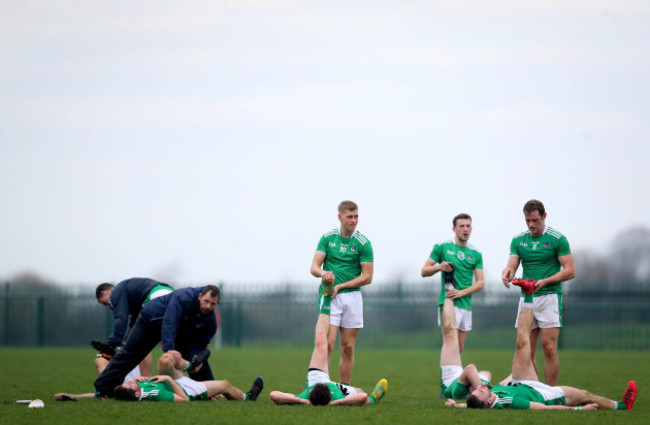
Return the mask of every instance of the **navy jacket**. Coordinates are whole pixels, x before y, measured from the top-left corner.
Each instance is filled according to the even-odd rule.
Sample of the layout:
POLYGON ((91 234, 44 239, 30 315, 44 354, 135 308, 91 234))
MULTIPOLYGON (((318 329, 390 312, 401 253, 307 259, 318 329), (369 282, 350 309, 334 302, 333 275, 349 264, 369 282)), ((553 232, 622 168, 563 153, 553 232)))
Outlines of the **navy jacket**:
POLYGON ((140 320, 161 326, 161 338, 163 351, 175 350, 177 337, 191 338, 193 343, 205 347, 217 331, 216 317, 214 311, 205 316, 201 313, 198 295, 202 292, 203 287, 196 288, 183 288, 150 301, 144 306, 140 314, 140 320))
POLYGON ((133 326, 150 291, 157 285, 170 285, 147 278, 132 278, 122 281, 116 285, 111 293, 109 300, 109 307, 113 310, 114 318, 114 327, 113 332, 108 339, 108 345, 115 346, 122 345, 127 330, 127 326, 133 326), (132 317, 129 323, 129 315, 132 317))

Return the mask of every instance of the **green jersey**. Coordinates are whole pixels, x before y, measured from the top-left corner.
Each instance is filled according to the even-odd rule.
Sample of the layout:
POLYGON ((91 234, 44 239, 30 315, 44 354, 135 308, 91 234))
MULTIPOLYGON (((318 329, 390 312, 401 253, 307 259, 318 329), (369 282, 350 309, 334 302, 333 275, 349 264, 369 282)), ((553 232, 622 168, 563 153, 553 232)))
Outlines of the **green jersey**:
POLYGON ((534 388, 524 384, 503 386, 498 385, 489 390, 497 395, 497 399, 491 408, 502 409, 510 408, 515 409, 530 409, 531 402, 536 402, 548 405, 566 405, 565 398, 563 397, 547 400, 534 388))
MULTIPOLYGON (((523 269, 523 278, 539 280, 550 277, 561 270, 561 265, 558 258, 559 257, 571 254, 569 243, 566 237, 556 230, 547 226, 543 234, 537 237, 533 237, 528 230, 514 237, 511 243, 510 254, 518 256, 521 261, 523 269)), ((545 286, 533 294, 536 296, 557 293, 562 293, 562 287, 560 282, 552 285, 545 286)))
MULTIPOLYGON (((332 397, 331 400, 333 401, 345 398, 346 395, 343 388, 339 387, 336 383, 332 382, 323 382, 330 388, 330 392, 332 397)), ((318 384, 314 384, 314 385, 306 387, 304 391, 299 394, 295 395, 298 398, 308 400, 309 398, 309 393, 313 387, 318 384)))
MULTIPOLYGON (((472 285, 475 269, 483 269, 483 264, 482 253, 470 244, 464 247, 456 245, 452 239, 448 241, 434 245, 429 258, 437 263, 446 262, 451 262, 454 267, 454 277, 457 283, 459 289, 465 289, 472 285)), ((471 294, 454 300, 454 306, 468 310, 471 310, 471 294)), ((443 306, 447 291, 444 288, 444 270, 441 273, 441 280, 442 288, 439 299, 439 306, 443 306)))
MULTIPOLYGON (((338 228, 324 234, 320 239, 316 251, 324 253, 326 255, 322 270, 333 272, 335 276, 335 285, 347 282, 361 276, 361 263, 372 263, 374 255, 371 243, 366 237, 356 230, 349 238, 343 238, 338 228)), ((340 291, 341 293, 355 291, 359 291, 361 288, 347 288, 340 291)), ((325 285, 322 282, 319 291, 322 296, 325 289, 325 285)))
POLYGON ((166 382, 155 383, 151 381, 145 381, 141 382, 137 382, 141 389, 141 394, 140 401, 174 401, 174 393, 172 388, 170 384, 166 382))

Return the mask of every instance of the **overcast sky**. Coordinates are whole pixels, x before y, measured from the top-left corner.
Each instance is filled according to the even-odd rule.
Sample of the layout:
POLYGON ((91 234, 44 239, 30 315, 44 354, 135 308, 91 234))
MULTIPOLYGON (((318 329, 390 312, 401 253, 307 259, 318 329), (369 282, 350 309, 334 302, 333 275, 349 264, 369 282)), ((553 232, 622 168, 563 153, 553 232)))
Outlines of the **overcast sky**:
POLYGON ((635 225, 649 226, 650 2, 610 0, 477 1, 136 1, 7 0, 0 5, 0 280, 28 270, 64 284, 115 282, 134 276, 148 276, 182 284, 218 282, 315 282, 308 271, 319 236, 338 225, 336 205, 347 198, 360 204, 359 230, 371 240, 375 251, 375 282, 416 281, 433 244, 451 238, 451 217, 465 211, 475 218, 471 242, 483 252, 487 280, 496 281, 507 261, 510 239, 525 228, 521 206, 532 197, 544 201, 548 212, 547 223, 566 234, 573 248, 604 252, 618 232, 635 225))

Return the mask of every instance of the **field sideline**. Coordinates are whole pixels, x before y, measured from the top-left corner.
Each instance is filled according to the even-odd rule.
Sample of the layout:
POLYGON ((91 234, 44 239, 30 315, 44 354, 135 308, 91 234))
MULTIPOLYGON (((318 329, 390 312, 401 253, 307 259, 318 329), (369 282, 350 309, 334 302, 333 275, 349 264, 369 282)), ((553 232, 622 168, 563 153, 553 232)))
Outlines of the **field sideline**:
MULTIPOLYGON (((256 375, 261 374, 265 380, 265 388, 257 403, 217 402, 170 403, 128 403, 112 401, 82 400, 78 402, 54 402, 54 392, 93 392, 92 382, 95 378, 92 363, 95 352, 90 348, 0 348, 0 399, 2 423, 59 425, 125 423, 189 425, 220 422, 231 424, 294 423, 307 424, 371 422, 375 424, 407 423, 411 425, 436 423, 471 424, 486 420, 490 422, 507 420, 509 425, 521 423, 542 425, 554 420, 567 424, 648 424, 650 413, 646 389, 650 387, 650 353, 646 351, 560 351, 560 383, 584 388, 613 399, 619 399, 628 381, 633 378, 639 385, 639 397, 632 412, 603 412, 462 411, 445 408, 443 400, 439 400, 439 351, 417 350, 357 350, 354 384, 370 391, 379 378, 386 377, 389 382, 388 393, 379 405, 362 407, 312 408, 304 406, 274 406, 267 396, 272 389, 298 393, 303 389, 310 349, 227 349, 213 352, 210 362, 217 379, 226 379, 246 392, 256 375), (45 409, 31 409, 17 404, 16 399, 44 399, 45 409)), ((466 350, 464 361, 476 363, 481 369, 490 369, 499 380, 509 372, 513 350, 466 350)))

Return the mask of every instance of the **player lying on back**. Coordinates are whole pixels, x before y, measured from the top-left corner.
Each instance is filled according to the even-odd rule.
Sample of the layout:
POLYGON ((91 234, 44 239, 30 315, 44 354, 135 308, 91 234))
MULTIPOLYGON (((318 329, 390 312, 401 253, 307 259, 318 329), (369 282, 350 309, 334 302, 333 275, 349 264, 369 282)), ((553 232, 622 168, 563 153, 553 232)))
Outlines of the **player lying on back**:
POLYGON ((270 399, 276 404, 300 404, 318 406, 348 405, 353 406, 358 406, 377 403, 382 399, 387 389, 388 384, 386 379, 380 380, 369 397, 362 389, 331 381, 329 376, 327 356, 328 352, 327 333, 329 326, 329 314, 320 313, 317 323, 315 335, 315 344, 308 371, 305 390, 298 395, 276 391, 270 392, 270 399))
POLYGON ((471 392, 479 387, 484 383, 489 383, 491 379, 491 373, 488 371, 479 371, 474 364, 470 364, 463 368, 458 340, 458 335, 455 315, 456 311, 453 300, 449 297, 445 297, 442 309, 441 322, 443 337, 440 360, 441 389, 441 393, 444 398, 453 399, 465 399, 471 392))
POLYGON ((493 387, 484 384, 472 392, 466 403, 457 403, 453 400, 448 400, 446 405, 450 407, 487 408, 506 408, 540 410, 561 410, 565 409, 582 410, 631 410, 637 395, 637 386, 635 381, 630 381, 620 401, 614 401, 578 388, 566 386, 549 386, 539 381, 531 359, 530 331, 533 323, 533 301, 532 290, 524 288, 525 296, 519 316, 517 331, 517 344, 512 366, 512 381, 507 385, 500 385, 493 387))
MULTIPOLYGON (((115 400, 132 401, 171 401, 175 402, 207 400, 218 395, 222 395, 229 400, 244 401, 256 401, 263 388, 263 380, 260 375, 255 379, 250 390, 246 394, 225 380, 196 381, 183 375, 182 371, 188 368, 189 363, 185 358, 176 363, 172 353, 164 353, 161 357, 158 364, 159 375, 151 377, 138 377, 134 379, 116 387, 114 391, 115 400)), ((77 394, 58 393, 54 396, 58 400, 73 400, 77 398, 93 398, 95 393, 77 394)))

